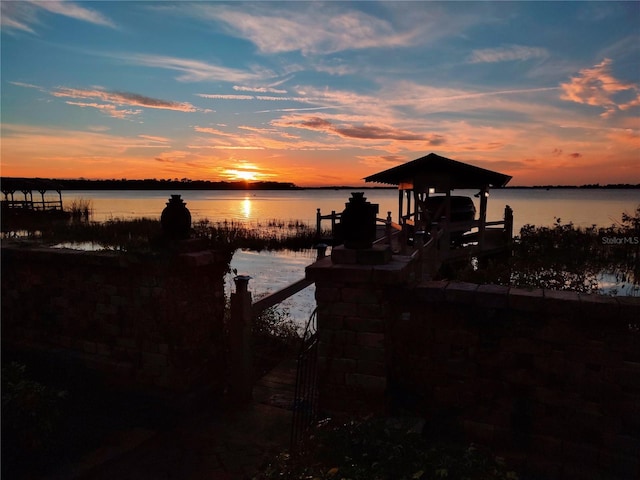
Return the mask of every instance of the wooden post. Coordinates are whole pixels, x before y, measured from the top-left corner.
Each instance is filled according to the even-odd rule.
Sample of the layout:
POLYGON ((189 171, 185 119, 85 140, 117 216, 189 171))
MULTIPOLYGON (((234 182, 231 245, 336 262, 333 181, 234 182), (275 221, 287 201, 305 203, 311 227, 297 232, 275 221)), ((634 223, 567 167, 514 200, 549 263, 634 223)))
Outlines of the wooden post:
POLYGON ((439 253, 440 258, 447 259, 449 255, 450 245, 450 225, 449 218, 445 216, 442 216, 438 225, 442 232, 439 242, 437 246, 439 253))
POLYGON ((427 262, 426 273, 432 276, 436 274, 439 267, 439 252, 438 243, 439 241, 437 237, 438 233, 438 225, 431 225, 431 241, 433 242, 427 253, 426 251, 427 258, 427 262))
POLYGON ((414 210, 414 218, 413 218, 416 231, 417 230, 421 230, 424 228, 420 222, 421 217, 420 216, 419 209, 420 211, 419 195, 417 190, 413 190, 414 210))
POLYGON ((425 269, 424 265, 425 257, 424 239, 426 232, 417 229, 417 226, 414 231, 414 248, 416 249, 417 253, 416 269, 415 273, 417 279, 422 280, 425 269))
POLYGON ((332 237, 335 238, 335 234, 336 234, 335 230, 336 224, 336 213, 337 212, 333 211, 331 213, 331 221, 332 237))
POLYGON ((399 217, 398 215, 399 224, 402 225, 404 224, 403 219, 403 191, 400 187, 398 191, 399 197, 399 217))
POLYGON ((451 239, 451 191, 449 188, 446 192, 446 198, 444 204, 444 211, 440 219, 440 225, 443 230, 439 247, 442 253, 442 258, 448 258, 449 254, 451 239))
POLYGON ((229 327, 229 345, 232 375, 230 392, 233 399, 238 402, 249 402, 252 398, 253 377, 251 346, 252 300, 251 294, 248 290, 248 283, 251 276, 241 275, 234 278, 236 290, 231 296, 231 319, 229 327))
POLYGON ((321 235, 321 219, 322 221, 321 214, 321 209, 319 208, 317 208, 316 220, 316 224, 317 236, 320 237, 321 235))
POLYGON ((478 228, 478 246, 480 253, 483 250, 485 242, 485 238, 486 218, 487 210, 488 186, 485 185, 481 188, 480 193, 480 210, 478 228))
POLYGON ((29 190, 24 189, 26 190, 21 190, 24 195, 24 200, 23 207, 26 208, 32 209, 33 205, 32 192, 29 190), (29 200, 29 195, 31 195, 31 200, 29 200))
POLYGON ((512 208, 506 204, 504 214, 504 222, 505 234, 507 245, 510 249, 512 244, 513 238, 513 212, 512 208))
POLYGON ((42 189, 40 189, 38 190, 41 195, 42 203, 42 210, 45 211, 46 209, 45 196, 46 190, 42 189))
POLYGON ((392 222, 391 211, 388 211, 385 226, 385 232, 386 240, 388 245, 391 246, 392 238, 392 225, 391 227, 392 222))

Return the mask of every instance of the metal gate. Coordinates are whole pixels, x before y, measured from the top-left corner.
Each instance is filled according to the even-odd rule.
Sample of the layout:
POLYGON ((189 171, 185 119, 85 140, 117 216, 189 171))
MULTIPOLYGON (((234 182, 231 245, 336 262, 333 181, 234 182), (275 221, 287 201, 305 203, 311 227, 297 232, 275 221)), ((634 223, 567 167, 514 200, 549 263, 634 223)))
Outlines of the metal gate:
POLYGON ((317 373, 318 340, 317 335, 317 308, 311 315, 307 323, 302 340, 302 344, 297 361, 297 369, 292 421, 291 442, 291 449, 294 451, 305 433, 316 419, 318 402, 317 373))

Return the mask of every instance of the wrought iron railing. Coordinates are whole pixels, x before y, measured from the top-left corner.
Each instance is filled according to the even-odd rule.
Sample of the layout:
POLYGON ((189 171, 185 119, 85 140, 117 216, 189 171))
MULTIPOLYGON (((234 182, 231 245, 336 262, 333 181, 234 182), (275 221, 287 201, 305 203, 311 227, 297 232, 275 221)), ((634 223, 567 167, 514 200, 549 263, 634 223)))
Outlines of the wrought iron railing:
POLYGON ((291 449, 295 450, 305 434, 317 418, 318 406, 317 366, 318 352, 317 321, 317 308, 309 318, 303 336, 297 362, 297 370, 293 409, 293 413, 291 433, 291 449))

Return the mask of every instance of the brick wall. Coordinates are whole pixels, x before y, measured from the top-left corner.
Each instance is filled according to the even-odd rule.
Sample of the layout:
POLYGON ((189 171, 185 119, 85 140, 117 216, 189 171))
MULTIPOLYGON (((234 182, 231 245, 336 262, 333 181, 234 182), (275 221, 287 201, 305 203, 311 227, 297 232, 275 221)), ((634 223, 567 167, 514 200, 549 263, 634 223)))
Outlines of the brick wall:
POLYGON ((228 258, 209 250, 142 255, 136 255, 111 252, 86 252, 70 250, 2 245, 2 348, 43 351, 59 355, 73 356, 85 366, 103 372, 109 380, 126 385, 152 387, 178 392, 208 387, 218 389, 222 387, 226 373, 223 327, 225 301, 224 296, 224 275, 228 268, 228 258))
POLYGON ((637 478, 640 473, 640 299, 580 295, 572 292, 511 289, 499 286, 438 282, 426 282, 415 288, 406 300, 403 314, 396 316, 389 328, 392 346, 390 380, 396 404, 431 417, 450 415, 467 436, 493 446, 517 461, 523 469, 545 473, 551 478, 637 478))
POLYGON ((428 424, 457 430, 468 439, 494 448, 521 470, 549 478, 640 478, 640 299, 581 295, 569 292, 511 289, 503 286, 440 282, 415 283, 410 265, 394 257, 394 262, 383 266, 335 265, 328 259, 307 268, 307 275, 316 280, 320 363, 320 409, 330 413, 384 413, 421 415, 429 420, 428 424))
POLYGON ((334 264, 330 256, 307 267, 306 276, 316 282, 318 349, 318 371, 320 386, 319 392, 321 409, 328 412, 382 412, 386 407, 387 373, 389 361, 387 347, 388 318, 392 317, 394 308, 392 292, 400 292, 415 276, 415 269, 410 257, 394 256, 392 261, 385 265, 334 264))

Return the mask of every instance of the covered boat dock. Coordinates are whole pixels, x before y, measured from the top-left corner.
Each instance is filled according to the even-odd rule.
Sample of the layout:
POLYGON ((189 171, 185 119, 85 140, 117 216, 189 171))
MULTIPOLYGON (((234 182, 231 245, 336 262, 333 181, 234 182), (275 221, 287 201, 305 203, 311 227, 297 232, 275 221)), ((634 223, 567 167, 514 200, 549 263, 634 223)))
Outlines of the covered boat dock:
POLYGON ((511 180, 511 176, 475 166, 430 153, 420 158, 366 177, 366 182, 398 186, 398 223, 390 222, 395 235, 387 234, 387 242, 405 252, 418 249, 432 273, 444 262, 462 258, 488 256, 509 253, 513 234, 513 211, 506 205, 503 220, 487 221, 487 205, 490 189, 504 187, 511 180), (475 197, 479 198, 479 211, 477 217, 473 200, 468 197, 453 196, 452 191, 456 189, 478 189, 475 197))
POLYGON ((62 186, 51 180, 44 179, 16 178, 2 178, 0 186, 4 198, 2 202, 3 209, 12 210, 45 211, 63 211, 62 192, 62 186), (40 194, 40 198, 34 198, 34 190, 40 194), (24 198, 16 197, 17 192, 21 193, 24 198), (55 191, 54 195, 47 194, 55 191))

